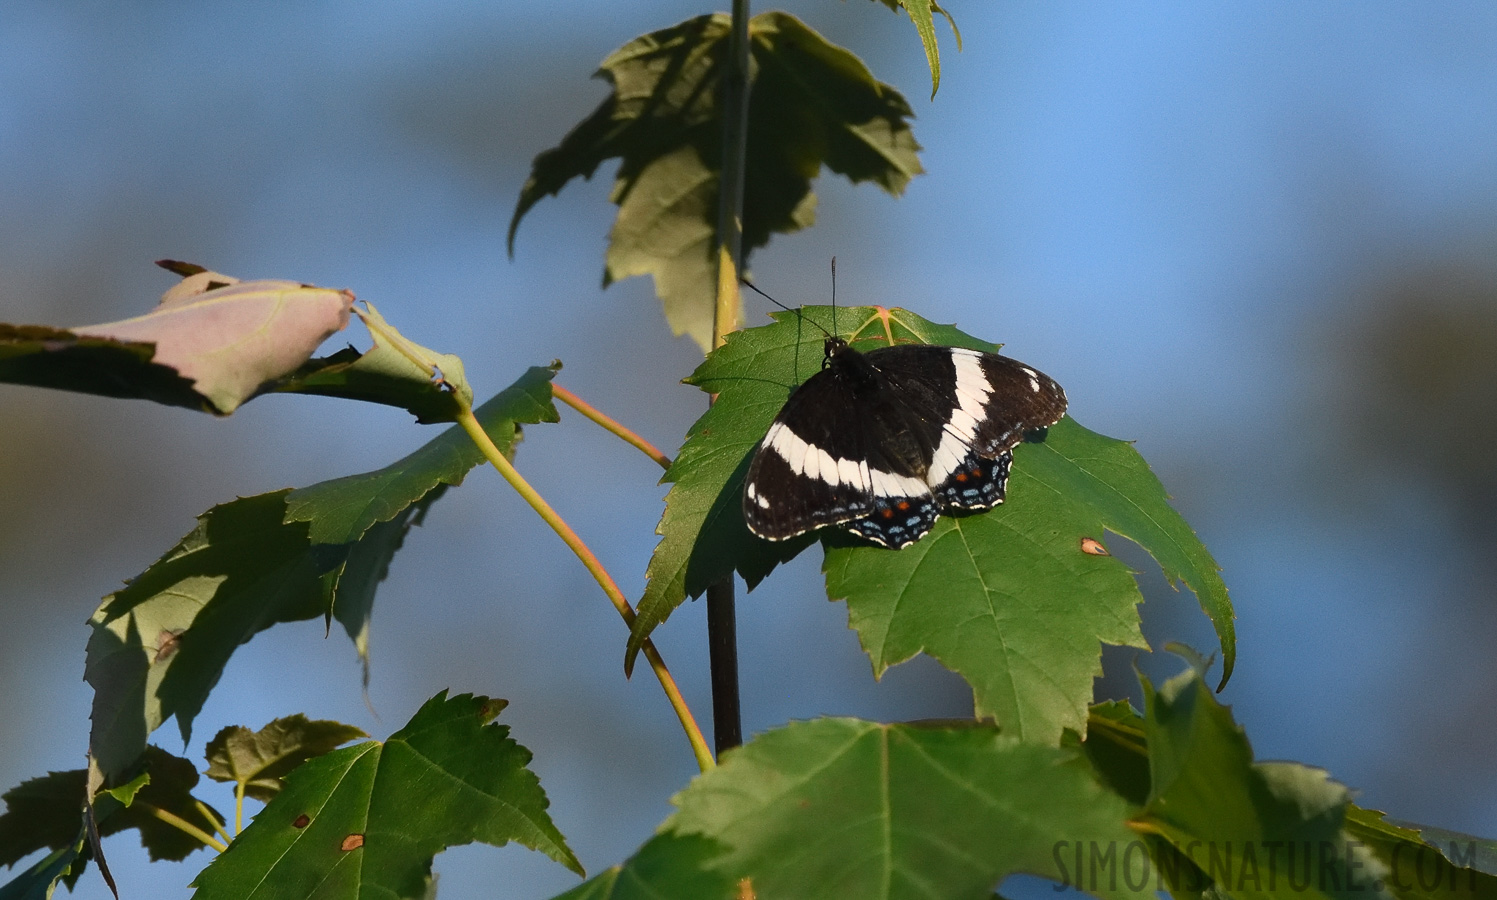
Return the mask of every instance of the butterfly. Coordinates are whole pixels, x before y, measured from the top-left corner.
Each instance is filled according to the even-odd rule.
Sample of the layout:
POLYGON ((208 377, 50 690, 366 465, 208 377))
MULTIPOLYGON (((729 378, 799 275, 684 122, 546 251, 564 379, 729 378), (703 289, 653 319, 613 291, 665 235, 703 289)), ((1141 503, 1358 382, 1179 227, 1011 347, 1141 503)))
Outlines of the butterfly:
POLYGON ((989 509, 1003 502, 1014 447, 1027 436, 1059 422, 1068 407, 1065 392, 1055 381, 1030 366, 1004 356, 948 346, 903 343, 860 353, 839 337, 827 335, 822 369, 793 391, 761 441, 749 468, 743 496, 743 513, 750 531, 762 538, 779 542, 821 527, 839 526, 891 550, 906 547, 928 534, 940 512, 989 509))

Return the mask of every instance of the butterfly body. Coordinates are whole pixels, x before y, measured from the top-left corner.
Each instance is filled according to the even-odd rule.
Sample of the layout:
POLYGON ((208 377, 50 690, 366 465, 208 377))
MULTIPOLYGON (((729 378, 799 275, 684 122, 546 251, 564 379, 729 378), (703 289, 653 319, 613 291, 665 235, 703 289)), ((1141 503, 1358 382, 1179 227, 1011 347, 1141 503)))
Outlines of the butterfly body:
POLYGON ((784 540, 817 528, 837 525, 894 550, 910 545, 929 532, 941 511, 987 509, 1002 502, 1015 446, 1029 433, 1052 425, 1064 415, 1067 398, 1058 384, 1034 369, 1001 355, 937 345, 901 344, 860 353, 838 337, 827 338, 822 369, 794 390, 769 429, 750 465, 742 507, 750 531, 768 540, 784 540))

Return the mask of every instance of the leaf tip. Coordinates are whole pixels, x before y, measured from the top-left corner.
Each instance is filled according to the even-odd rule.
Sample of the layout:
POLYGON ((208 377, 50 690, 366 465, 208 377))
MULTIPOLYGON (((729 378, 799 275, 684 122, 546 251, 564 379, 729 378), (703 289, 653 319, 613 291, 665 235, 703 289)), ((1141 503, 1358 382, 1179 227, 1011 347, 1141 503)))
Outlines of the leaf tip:
POLYGON ((170 259, 161 259, 154 262, 157 266, 185 278, 209 271, 205 267, 192 263, 170 259))

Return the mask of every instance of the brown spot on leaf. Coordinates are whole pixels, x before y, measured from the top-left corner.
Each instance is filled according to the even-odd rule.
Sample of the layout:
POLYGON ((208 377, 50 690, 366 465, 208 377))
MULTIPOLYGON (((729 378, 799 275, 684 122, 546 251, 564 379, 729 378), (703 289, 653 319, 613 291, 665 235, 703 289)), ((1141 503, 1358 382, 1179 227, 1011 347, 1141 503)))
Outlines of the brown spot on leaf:
POLYGON ((359 833, 353 833, 344 838, 340 846, 341 850, 346 852, 361 848, 364 844, 364 835, 359 833))
POLYGON ((311 820, 309 816, 305 814, 301 814, 293 821, 293 827, 299 829, 307 827, 311 820))
POLYGON ((155 663, 160 663, 170 658, 179 649, 181 630, 162 630, 157 636, 155 648, 155 663))
POLYGON ((1104 545, 1096 539, 1091 537, 1083 537, 1080 542, 1081 551, 1090 555, 1105 556, 1109 556, 1110 553, 1104 545))

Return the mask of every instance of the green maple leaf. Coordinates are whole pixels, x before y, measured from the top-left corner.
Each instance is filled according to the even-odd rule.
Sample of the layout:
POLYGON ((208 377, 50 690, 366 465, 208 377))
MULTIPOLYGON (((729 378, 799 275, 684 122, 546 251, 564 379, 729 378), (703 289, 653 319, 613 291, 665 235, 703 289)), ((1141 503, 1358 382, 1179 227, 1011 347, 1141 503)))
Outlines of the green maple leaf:
POLYGON ((1162 838, 1197 870, 1181 880, 1187 885, 1208 885, 1232 898, 1274 898, 1289 893, 1313 898, 1390 897, 1384 869, 1367 846, 1349 839, 1344 828, 1352 794, 1322 770, 1287 762, 1255 762, 1246 736, 1225 707, 1217 703, 1197 672, 1189 671, 1156 690, 1145 680, 1145 726, 1151 783, 1148 802, 1133 822, 1136 830, 1162 838))
MULTIPOLYGON (((672 485, 626 658, 627 666, 643 640, 679 603, 736 570, 752 587, 778 564, 821 538, 829 596, 848 601, 849 617, 878 674, 921 651, 934 656, 964 677, 974 688, 978 711, 1029 740, 1054 744, 1066 728, 1084 733, 1093 678, 1100 673, 1101 642, 1144 647, 1135 607, 1142 600, 1132 573, 1113 556, 1097 554, 1107 531, 1135 540, 1158 560, 1168 578, 1189 583, 1216 626, 1223 648, 1225 681, 1236 653, 1230 603, 1215 564, 1131 445, 1090 432, 1068 418, 1050 429, 1044 442, 1017 446, 1005 504, 983 514, 940 519, 927 537, 900 552, 866 546, 833 528, 779 544, 749 534, 741 514, 742 482, 755 448, 794 386, 820 370, 823 354, 820 327, 833 330, 833 312, 815 307, 776 316, 776 324, 735 334, 687 380, 719 398, 693 426, 666 478, 672 485)), ((991 351, 996 347, 902 310, 845 307, 836 311, 842 335, 866 350, 894 341, 931 343, 991 351)))
MULTIPOLYGON (((1156 706, 1187 707, 1194 725, 1182 729, 1172 720, 1170 734, 1160 735, 1159 720, 1176 718, 1179 708, 1154 717, 1152 724, 1125 702, 1105 702, 1092 707, 1086 742, 1071 741, 1083 749, 1104 783, 1140 808, 1154 801, 1156 809, 1184 804, 1186 812, 1170 816, 1212 829, 1227 820, 1239 833, 1224 840, 1220 831, 1206 838, 1203 828, 1177 825, 1168 839, 1154 830, 1147 813, 1137 819, 1162 880, 1176 898, 1238 896, 1249 881, 1289 888, 1286 893, 1299 895, 1291 881, 1321 880, 1321 871, 1307 871, 1302 852, 1307 840, 1319 866, 1322 839, 1329 855, 1365 862, 1364 849, 1380 863, 1358 873, 1352 893, 1365 893, 1374 883, 1407 900, 1497 895, 1497 841, 1387 820, 1382 813, 1345 803, 1348 794, 1317 770, 1286 763, 1251 764, 1251 750, 1228 713, 1187 677, 1160 693, 1174 695, 1174 701, 1149 693, 1156 706), (1151 781, 1150 730, 1167 755, 1176 756, 1182 733, 1189 734, 1191 764, 1162 763, 1172 774, 1174 788, 1155 794, 1151 781), (1345 809, 1342 833, 1326 828, 1317 836, 1311 811, 1327 807, 1345 809), (1177 846, 1194 840, 1206 847, 1204 869, 1177 846), (1299 844, 1293 870, 1287 861, 1287 847, 1292 840, 1299 844), (1240 812, 1243 796, 1254 808, 1252 815, 1230 820, 1240 812), (1256 827, 1262 829, 1257 840, 1240 833, 1256 827), (1253 861, 1249 864, 1244 841, 1254 844, 1253 861), (1238 855, 1228 856, 1229 842, 1235 838, 1238 855), (1222 882, 1209 875, 1213 864, 1222 882)), ((1347 885, 1347 871, 1325 867, 1323 884, 1347 885)))
MULTIPOLYGON (((90 746, 102 769, 113 776, 132 763, 155 728, 175 715, 185 741, 192 723, 236 648, 273 624, 332 616, 345 626, 367 668, 369 622, 375 590, 406 533, 448 486, 457 484, 483 457, 460 427, 453 426, 405 458, 382 469, 290 491, 283 490, 232 501, 209 510, 179 545, 102 603, 91 620, 85 677, 95 689, 90 746)), ((474 412, 501 450, 512 452, 522 422, 556 421, 549 390, 554 368, 537 367, 474 412)))
POLYGON ((945 17, 953 32, 957 43, 957 50, 961 50, 961 35, 952 16, 932 0, 878 0, 890 9, 898 12, 901 8, 906 11, 919 36, 926 55, 932 78, 932 98, 936 95, 940 81, 940 68, 939 47, 936 36, 933 15, 939 14, 945 17))
MULTIPOLYGON (((609 877, 614 885, 643 880, 654 892, 575 889, 567 898, 714 898, 735 896, 721 891, 721 879, 750 878, 758 900, 946 898, 953 900, 990 900, 994 886, 1010 873, 1025 873, 1060 879, 1068 877, 1055 848, 1076 842, 1121 845, 1133 839, 1125 824, 1131 806, 1103 788, 1077 751, 1025 745, 985 724, 887 725, 850 719, 821 719, 773 729, 724 757, 721 766, 697 779, 674 800, 679 808, 641 852, 609 877), (701 873, 717 873, 718 884, 705 883, 701 873)), ((1102 890, 1103 895, 1120 896, 1131 892, 1102 890)))
MULTIPOLYGON (((47 849, 54 851, 0 889, 2 900, 50 897, 58 880, 71 889, 94 855, 85 832, 84 805, 88 773, 81 769, 54 773, 24 782, 3 794, 7 811, 0 818, 0 865, 10 865, 36 850, 47 849)), ((136 830, 151 860, 181 860, 205 845, 193 837, 162 821, 147 809, 163 810, 210 833, 224 818, 191 794, 199 779, 192 763, 151 745, 116 789, 106 789, 95 800, 95 811, 101 837, 136 830)))
POLYGON ((500 846, 512 841, 542 852, 581 875, 582 868, 547 814, 548 800, 535 775, 527 768, 532 754, 509 737, 508 727, 491 722, 503 703, 467 694, 447 698, 445 691, 425 703, 411 721, 383 742, 366 742, 319 756, 289 773, 281 790, 222 854, 194 880, 196 900, 334 897, 421 897, 428 890, 433 856, 447 847, 477 842, 500 846))
POLYGON ((1429 826, 1388 821, 1383 813, 1352 804, 1346 810, 1345 833, 1366 845, 1385 868, 1384 881, 1396 896, 1410 900, 1464 897, 1497 898, 1497 841, 1429 826))
MULTIPOLYGON (((519 221, 544 195, 558 193, 573 177, 589 178, 606 159, 621 159, 610 199, 620 208, 610 236, 603 284, 636 275, 652 275, 673 333, 688 334, 705 350, 711 347, 716 275, 717 220, 722 124, 718 98, 731 19, 720 14, 698 17, 632 41, 605 60, 598 74, 613 86, 613 93, 555 147, 538 155, 517 203, 508 235, 511 253, 519 221)), ((871 181, 896 196, 921 169, 908 119, 913 116, 903 96, 875 78, 854 54, 829 42, 790 14, 769 11, 750 20, 750 44, 752 77, 742 225, 744 256, 767 243, 772 233, 792 233, 813 224, 816 199, 810 185, 823 166, 855 182, 871 181)))
MULTIPOLYGON (((313 543, 339 545, 362 537, 373 525, 388 521, 441 486, 460 484, 467 472, 484 461, 481 453, 462 429, 454 426, 397 462, 375 471, 333 479, 294 491, 287 499, 287 522, 308 522, 313 543)), ((559 366, 530 368, 520 379, 473 412, 502 452, 513 453, 523 425, 560 420, 551 400, 550 383, 559 366)))
POLYGON ((347 742, 367 735, 362 729, 330 720, 309 720, 304 714, 275 719, 257 732, 242 726, 226 726, 208 743, 204 751, 210 766, 205 773, 211 779, 238 784, 245 795, 268 803, 282 788, 285 775, 309 759, 325 754, 347 742))
POLYGON ((710 863, 722 854, 723 848, 716 842, 703 837, 664 833, 656 835, 625 863, 611 867, 581 885, 557 896, 554 900, 700 900, 742 900, 735 879, 711 868, 710 863))

